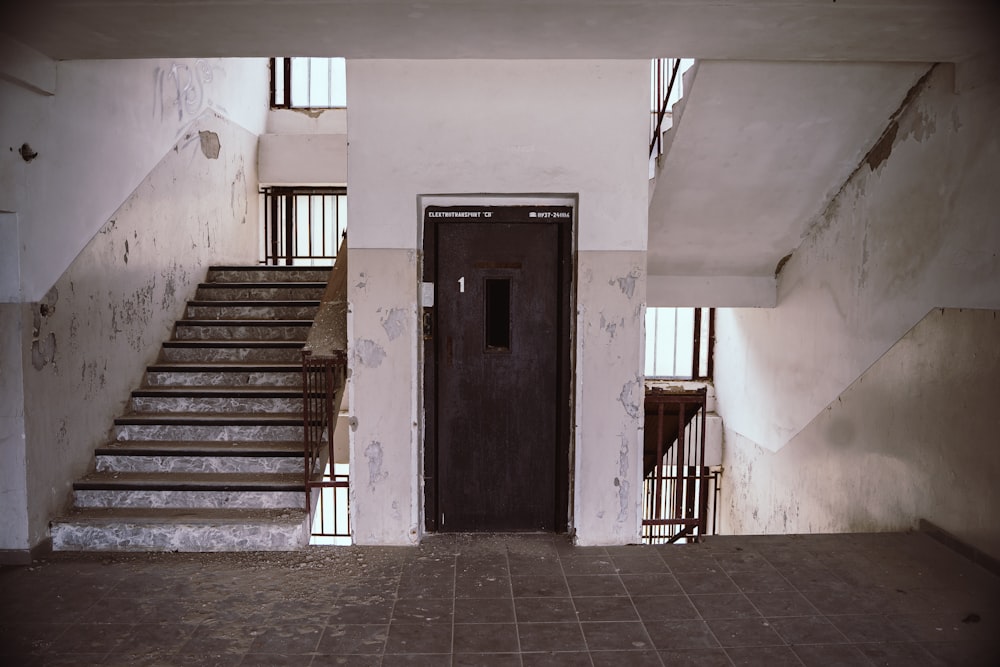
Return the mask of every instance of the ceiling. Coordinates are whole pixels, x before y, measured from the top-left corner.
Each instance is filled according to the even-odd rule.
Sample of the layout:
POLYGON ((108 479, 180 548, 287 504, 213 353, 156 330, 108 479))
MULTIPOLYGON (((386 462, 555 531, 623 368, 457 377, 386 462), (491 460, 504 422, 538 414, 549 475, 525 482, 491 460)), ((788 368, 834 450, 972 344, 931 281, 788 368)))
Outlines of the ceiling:
POLYGON ((2 3, 0 27, 16 40, 58 60, 81 59, 171 57, 234 57, 286 55, 341 56, 356 58, 641 58, 676 56, 729 60, 961 61, 987 48, 994 37, 997 24, 993 0, 424 0, 410 3, 394 0, 34 0, 2 3))

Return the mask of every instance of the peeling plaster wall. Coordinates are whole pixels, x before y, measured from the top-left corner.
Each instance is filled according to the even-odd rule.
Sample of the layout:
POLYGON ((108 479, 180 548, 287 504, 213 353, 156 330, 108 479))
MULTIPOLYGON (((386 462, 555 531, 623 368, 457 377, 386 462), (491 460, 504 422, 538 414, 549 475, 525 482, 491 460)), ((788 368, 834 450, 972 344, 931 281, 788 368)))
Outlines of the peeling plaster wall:
POLYGON ((417 369, 417 346, 420 341, 416 328, 415 277, 417 273, 417 254, 415 250, 352 248, 350 253, 348 289, 350 296, 350 310, 348 315, 350 380, 349 389, 351 454, 351 520, 354 542, 362 544, 394 543, 409 544, 418 542, 420 527, 419 508, 412 497, 420 464, 418 432, 413 403, 413 392, 421 380, 417 369))
POLYGON ((951 66, 938 66, 913 91, 870 156, 863 161, 780 272, 776 309, 717 310, 716 383, 721 411, 729 429, 769 450, 779 450, 933 307, 1000 308, 1000 189, 995 186, 1000 168, 1000 129, 994 116, 1000 102, 1000 85, 994 73, 975 84, 956 86, 951 66))
POLYGON ((574 400, 576 407, 574 525, 580 543, 604 545, 638 540, 639 469, 642 416, 633 407, 641 398, 648 186, 648 61, 384 61, 348 60, 350 145, 349 156, 351 279, 349 284, 351 364, 350 403, 355 426, 351 434, 354 528, 357 544, 411 544, 418 540, 422 525, 422 362, 418 350, 417 297, 422 243, 417 198, 423 194, 484 193, 551 193, 579 195, 579 214, 575 240, 579 270, 588 272, 589 285, 575 285, 578 306, 574 400), (634 385, 635 389, 621 401, 623 387, 634 385), (613 336, 606 327, 612 320, 619 324, 613 336), (386 319, 393 312, 400 314, 389 328, 386 319), (390 342, 390 331, 402 332, 390 342))
POLYGON ((73 61, 57 62, 55 95, 46 97, 0 79, 0 210, 16 211, 19 215, 23 296, 26 301, 40 300, 69 264, 175 143, 183 139, 192 123, 205 113, 221 114, 255 134, 264 132, 267 107, 267 59, 165 59, 161 60, 73 61), (39 155, 26 164, 17 150, 25 142, 39 155))
POLYGON ((950 67, 939 65, 913 93, 910 103, 893 119, 879 146, 849 180, 812 233, 795 252, 779 276, 779 304, 774 310, 717 310, 716 384, 720 411, 725 421, 725 531, 736 533, 895 530, 913 526, 920 517, 926 518, 998 556, 995 482, 998 472, 996 404, 996 326, 988 314, 937 312, 907 334, 934 307, 1000 309, 1000 191, 995 184, 1000 168, 1000 131, 994 116, 1000 102, 1000 85, 995 74, 974 85, 955 85, 950 67))
POLYGON ((575 428, 576 440, 574 517, 580 545, 625 544, 637 542, 642 515, 641 508, 644 378, 642 367, 635 366, 640 350, 644 350, 645 276, 645 252, 581 252, 578 256, 576 402, 575 428))
POLYGON ((915 529, 918 518, 926 519, 996 558, 1000 558, 1000 466, 998 397, 1000 393, 1000 310, 933 310, 778 453, 772 453, 737 434, 727 430, 728 460, 723 496, 727 532, 743 533, 856 532, 915 529))
POLYGON ((23 377, 29 540, 32 546, 45 537, 49 519, 69 504, 72 481, 92 465, 93 449, 108 438, 113 419, 122 413, 129 394, 139 383, 146 364, 152 362, 209 264, 255 262, 258 238, 255 162, 256 135, 215 115, 204 116, 190 128, 93 238, 40 302, 17 305, 23 325, 19 339, 23 377))

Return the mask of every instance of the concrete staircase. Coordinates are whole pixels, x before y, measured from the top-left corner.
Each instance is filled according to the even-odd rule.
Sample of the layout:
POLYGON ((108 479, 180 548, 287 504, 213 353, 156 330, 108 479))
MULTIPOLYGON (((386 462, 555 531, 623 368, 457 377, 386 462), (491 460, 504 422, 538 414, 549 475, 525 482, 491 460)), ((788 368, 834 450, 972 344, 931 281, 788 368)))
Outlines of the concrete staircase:
POLYGON ((128 412, 114 421, 113 440, 95 451, 95 470, 74 483, 74 504, 69 513, 51 521, 54 550, 121 551, 228 551, 293 550, 308 543, 309 529, 305 508, 302 440, 301 351, 328 279, 330 267, 212 267, 168 341, 164 342, 158 361, 147 369, 142 387, 133 392, 128 412))

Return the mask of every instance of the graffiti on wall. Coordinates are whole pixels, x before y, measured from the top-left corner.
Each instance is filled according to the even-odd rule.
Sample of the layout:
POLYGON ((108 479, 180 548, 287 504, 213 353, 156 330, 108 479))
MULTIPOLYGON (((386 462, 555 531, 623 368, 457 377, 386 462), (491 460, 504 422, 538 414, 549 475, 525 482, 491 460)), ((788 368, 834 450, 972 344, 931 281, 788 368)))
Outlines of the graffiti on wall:
POLYGON ((178 122, 192 119, 201 113, 208 105, 207 90, 215 79, 217 72, 225 72, 218 65, 214 65, 205 59, 197 59, 190 63, 182 62, 173 62, 168 68, 158 67, 154 70, 154 114, 158 114, 161 122, 175 116, 178 122))

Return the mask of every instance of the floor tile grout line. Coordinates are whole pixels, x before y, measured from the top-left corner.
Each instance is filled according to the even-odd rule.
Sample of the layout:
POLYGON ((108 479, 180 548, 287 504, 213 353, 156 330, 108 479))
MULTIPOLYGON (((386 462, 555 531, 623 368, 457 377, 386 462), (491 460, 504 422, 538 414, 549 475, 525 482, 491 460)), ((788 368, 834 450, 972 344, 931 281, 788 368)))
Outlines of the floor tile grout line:
POLYGON ((513 588, 513 572, 510 563, 510 545, 505 540, 504 549, 504 556, 507 568, 508 577, 508 585, 511 596, 511 605, 514 621, 514 630, 517 643, 517 650, 518 662, 523 666, 523 660, 516 604, 513 588))
POLYGON ((452 563, 453 575, 452 584, 451 607, 451 628, 450 657, 449 662, 454 664, 455 648, 455 610, 457 594, 457 578, 458 562, 460 553, 460 549, 456 548, 452 563))
POLYGON ((664 664, 663 659, 656 647, 651 635, 636 605, 632 595, 621 576, 621 572, 618 566, 615 562, 614 557, 610 556, 615 574, 623 588, 641 627, 644 635, 649 643, 650 650, 653 651, 661 665, 664 664))
POLYGON ((563 557, 556 549, 556 559, 559 565, 560 571, 562 574, 563 583, 566 588, 575 616, 578 629, 584 641, 584 645, 586 648, 586 652, 591 665, 593 667, 593 658, 586 635, 583 631, 583 627, 580 620, 579 611, 576 605, 576 600, 570 587, 563 562, 563 557))

